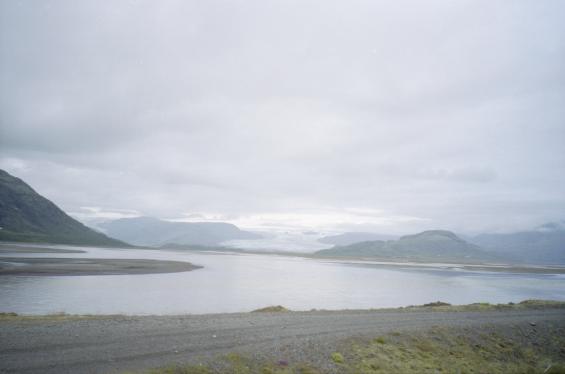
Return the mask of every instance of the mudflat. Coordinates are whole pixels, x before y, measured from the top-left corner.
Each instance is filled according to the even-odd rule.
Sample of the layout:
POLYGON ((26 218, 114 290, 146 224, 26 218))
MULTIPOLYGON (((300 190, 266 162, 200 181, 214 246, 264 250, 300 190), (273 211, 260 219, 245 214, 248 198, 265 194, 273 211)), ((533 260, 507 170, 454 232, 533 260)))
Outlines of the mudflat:
POLYGON ((166 273, 191 271, 202 267, 186 262, 139 259, 107 259, 85 258, 34 258, 12 257, 0 257, 0 275, 50 276, 111 275, 142 274, 166 273))
POLYGON ((31 253, 87 253, 83 250, 73 249, 60 248, 54 247, 47 247, 28 245, 17 244, 7 243, 0 243, 0 253, 5 254, 31 253))
MULTIPOLYGON (((387 333, 391 340, 403 335, 410 341, 420 335, 425 353, 429 355, 435 344, 454 336, 454 342, 466 342, 460 346, 475 354, 483 354, 485 346, 481 339, 492 339, 494 333, 501 337, 496 343, 496 350, 505 345, 499 342, 549 351, 553 360, 565 359, 565 348, 555 341, 565 330, 565 310, 561 307, 535 308, 475 311, 449 311, 415 309, 403 310, 329 311, 162 316, 55 316, 33 317, 5 316, 0 319, 0 373, 116 373, 142 370, 169 365, 214 365, 222 355, 238 365, 241 357, 248 357, 244 367, 255 361, 269 360, 283 367, 298 362, 307 362, 324 373, 342 372, 349 360, 362 362, 355 356, 336 354, 354 339, 360 342, 369 338, 378 349, 392 347, 389 337, 374 339, 387 333)), ((447 360, 449 354, 459 354, 456 346, 441 354, 447 360)), ((198 369, 184 373, 209 372, 198 369)), ((511 365, 516 359, 506 355, 511 365)))

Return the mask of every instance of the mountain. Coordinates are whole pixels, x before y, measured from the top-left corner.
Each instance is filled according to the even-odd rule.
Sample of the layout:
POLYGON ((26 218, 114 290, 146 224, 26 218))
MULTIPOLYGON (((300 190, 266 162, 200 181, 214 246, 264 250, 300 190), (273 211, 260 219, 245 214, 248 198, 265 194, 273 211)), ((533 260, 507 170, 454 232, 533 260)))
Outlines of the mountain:
POLYGON ((471 262, 494 261, 499 257, 482 251, 479 247, 460 238, 453 233, 448 231, 438 230, 432 230, 413 235, 403 236, 397 240, 381 241, 383 240, 361 242, 345 246, 339 246, 315 252, 317 256, 332 257, 359 257, 398 260, 433 261, 452 262, 471 262))
POLYGON ((558 222, 556 223, 548 223, 534 230, 505 234, 482 234, 470 239, 470 241, 482 247, 487 251, 494 254, 516 258, 521 261, 536 264, 565 264, 565 222, 558 222))
POLYGON ((11 175, 4 170, 0 170, 0 241, 38 242, 79 245, 122 247, 128 245, 89 228, 69 216, 49 200, 40 195, 20 179, 11 175))
POLYGON ((191 223, 185 222, 172 222, 150 217, 138 217, 136 218, 125 218, 107 222, 98 225, 109 235, 132 244, 158 247, 167 244, 181 244, 194 245, 215 246, 227 240, 244 239, 258 239, 262 236, 249 232, 240 230, 237 226, 227 223, 203 222, 191 223))
POLYGON ((326 244, 331 244, 339 246, 344 246, 356 243, 368 241, 388 240, 392 240, 397 239, 397 236, 363 232, 347 232, 342 234, 322 237, 317 241, 326 244))

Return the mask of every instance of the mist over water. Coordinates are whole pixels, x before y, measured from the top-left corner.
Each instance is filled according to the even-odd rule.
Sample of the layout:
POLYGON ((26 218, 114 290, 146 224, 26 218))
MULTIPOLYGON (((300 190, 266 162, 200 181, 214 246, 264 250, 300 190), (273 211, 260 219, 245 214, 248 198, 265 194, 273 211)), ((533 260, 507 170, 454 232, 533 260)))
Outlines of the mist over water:
POLYGON ((254 250, 271 251, 313 253, 319 250, 328 248, 332 246, 317 241, 325 235, 320 233, 311 231, 280 231, 272 231, 268 233, 261 233, 265 238, 250 240, 232 240, 221 243, 222 245, 228 247, 254 250))

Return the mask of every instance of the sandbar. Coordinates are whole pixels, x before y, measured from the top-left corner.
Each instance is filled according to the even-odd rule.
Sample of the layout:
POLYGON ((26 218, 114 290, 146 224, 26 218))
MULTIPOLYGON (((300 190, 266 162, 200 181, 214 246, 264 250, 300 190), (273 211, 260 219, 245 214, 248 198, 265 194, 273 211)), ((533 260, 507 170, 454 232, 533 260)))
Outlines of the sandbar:
POLYGON ((0 257, 0 276, 5 275, 38 276, 70 276, 93 275, 116 275, 170 273, 192 271, 202 267, 187 262, 140 259, 108 259, 86 258, 32 258, 0 257))

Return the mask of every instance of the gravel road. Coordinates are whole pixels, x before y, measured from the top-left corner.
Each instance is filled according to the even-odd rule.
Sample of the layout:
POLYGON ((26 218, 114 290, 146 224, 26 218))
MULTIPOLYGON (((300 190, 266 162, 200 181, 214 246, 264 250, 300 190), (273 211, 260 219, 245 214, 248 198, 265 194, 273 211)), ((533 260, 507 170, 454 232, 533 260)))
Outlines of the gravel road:
POLYGON ((382 334, 394 331, 419 330, 436 326, 477 327, 495 325, 507 328, 529 328, 530 324, 565 326, 565 309, 529 310, 473 312, 383 311, 334 311, 275 313, 250 313, 184 316, 125 316, 86 318, 0 320, 0 373, 111 373, 150 368, 175 363, 194 363, 205 362, 216 355, 235 351, 253 356, 303 361, 307 358, 312 362, 328 356, 344 338, 382 334))

